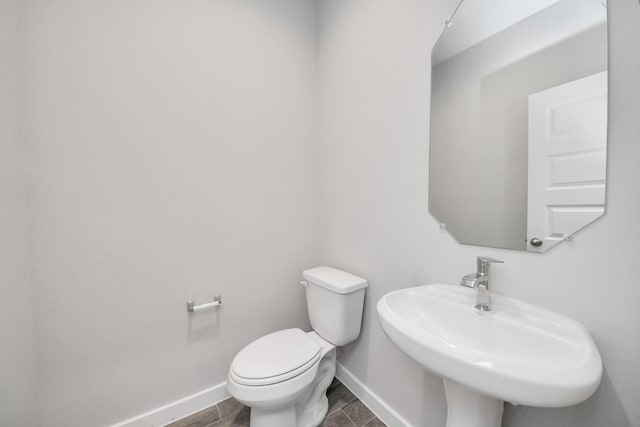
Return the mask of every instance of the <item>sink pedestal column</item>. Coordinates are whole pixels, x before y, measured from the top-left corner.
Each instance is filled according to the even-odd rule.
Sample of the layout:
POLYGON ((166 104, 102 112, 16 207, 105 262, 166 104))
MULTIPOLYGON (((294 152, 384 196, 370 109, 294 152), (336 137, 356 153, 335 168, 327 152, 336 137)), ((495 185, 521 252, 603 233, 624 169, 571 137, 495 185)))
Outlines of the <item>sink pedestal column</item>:
POLYGON ((447 422, 446 427, 500 427, 504 405, 503 401, 485 395, 474 391, 458 383, 444 379, 444 383, 448 407, 447 414, 447 422))

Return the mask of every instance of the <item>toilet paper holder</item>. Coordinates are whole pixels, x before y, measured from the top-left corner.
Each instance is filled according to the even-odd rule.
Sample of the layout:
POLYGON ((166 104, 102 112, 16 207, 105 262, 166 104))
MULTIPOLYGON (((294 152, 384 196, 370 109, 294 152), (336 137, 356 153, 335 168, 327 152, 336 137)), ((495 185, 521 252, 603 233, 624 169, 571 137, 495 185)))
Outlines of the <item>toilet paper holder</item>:
POLYGON ((205 303, 196 305, 194 300, 188 300, 186 303, 187 307, 187 311, 191 313, 202 310, 222 305, 222 299, 220 294, 216 294, 218 295, 214 295, 214 298, 212 302, 205 303))

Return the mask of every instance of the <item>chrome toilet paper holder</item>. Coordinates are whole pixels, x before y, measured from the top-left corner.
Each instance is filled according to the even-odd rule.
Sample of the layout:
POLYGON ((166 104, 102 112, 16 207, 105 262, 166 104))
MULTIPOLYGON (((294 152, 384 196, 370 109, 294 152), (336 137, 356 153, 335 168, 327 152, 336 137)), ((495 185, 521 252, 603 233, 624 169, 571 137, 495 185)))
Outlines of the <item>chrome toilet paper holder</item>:
POLYGON ((218 295, 214 295, 214 298, 212 302, 205 303, 196 305, 194 300, 188 300, 186 303, 188 312, 191 313, 222 305, 222 298, 220 294, 216 294, 218 295))

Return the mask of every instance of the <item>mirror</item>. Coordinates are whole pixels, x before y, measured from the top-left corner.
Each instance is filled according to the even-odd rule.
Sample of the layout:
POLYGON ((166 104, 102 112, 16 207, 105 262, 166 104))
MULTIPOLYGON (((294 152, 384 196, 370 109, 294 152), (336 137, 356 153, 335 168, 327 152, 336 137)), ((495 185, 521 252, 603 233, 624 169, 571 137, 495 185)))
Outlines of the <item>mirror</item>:
POLYGON ((429 211, 459 243, 536 252, 543 252, 565 240, 604 214, 605 196, 607 127, 607 40, 606 3, 596 0, 463 0, 432 50, 430 163, 429 168, 429 211))

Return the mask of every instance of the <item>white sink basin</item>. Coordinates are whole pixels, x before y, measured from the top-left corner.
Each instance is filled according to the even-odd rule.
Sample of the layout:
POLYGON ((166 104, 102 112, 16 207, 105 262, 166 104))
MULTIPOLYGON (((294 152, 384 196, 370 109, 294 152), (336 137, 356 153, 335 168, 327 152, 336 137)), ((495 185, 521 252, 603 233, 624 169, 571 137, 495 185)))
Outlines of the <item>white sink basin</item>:
MULTIPOLYGON (((449 419, 452 415, 450 393, 460 394, 453 390, 459 385, 499 402, 499 418, 503 401, 534 406, 557 407, 579 403, 589 397, 599 385, 602 372, 602 362, 598 351, 587 329, 577 322, 547 310, 499 295, 492 295, 492 311, 482 312, 475 309, 475 290, 466 287, 435 284, 400 290, 386 294, 378 303, 377 310, 383 330, 394 344, 427 369, 444 378, 449 404, 449 419)), ((476 425, 494 425, 490 422, 476 425)), ((467 420, 461 425, 469 425, 467 420)))

